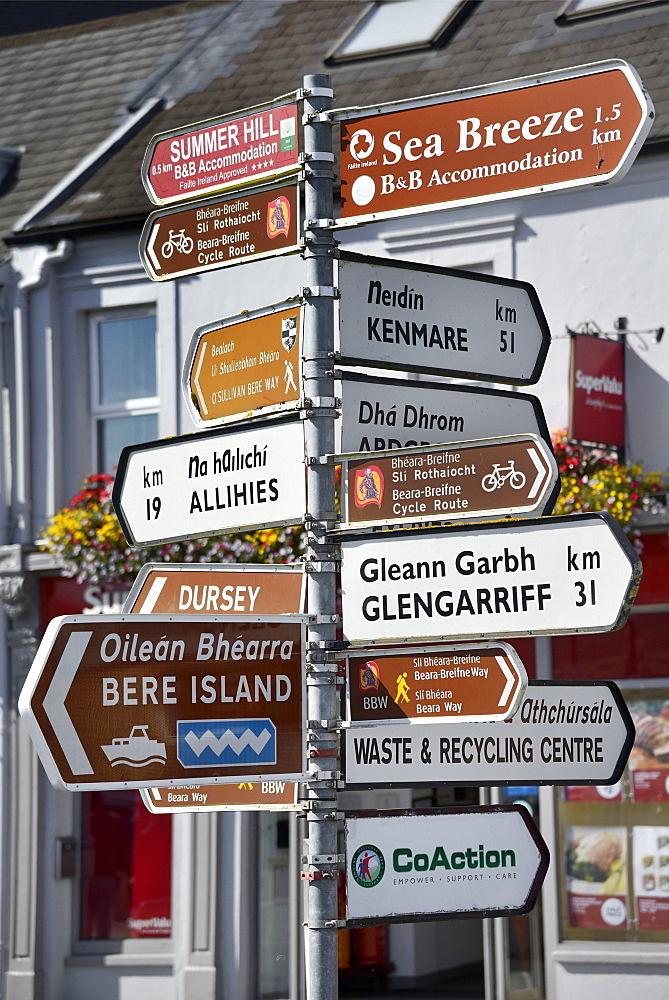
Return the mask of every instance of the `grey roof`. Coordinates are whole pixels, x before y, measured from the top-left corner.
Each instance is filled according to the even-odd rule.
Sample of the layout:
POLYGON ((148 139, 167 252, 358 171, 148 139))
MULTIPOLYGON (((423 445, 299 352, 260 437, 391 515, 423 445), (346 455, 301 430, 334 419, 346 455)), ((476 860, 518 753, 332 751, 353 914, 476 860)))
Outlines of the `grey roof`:
POLYGON ((184 4, 0 40, 0 147, 25 147, 17 186, 0 199, 0 233, 32 236, 103 225, 137 225, 152 208, 141 184, 140 169, 147 142, 156 133, 257 105, 299 88, 304 74, 330 72, 336 94, 335 107, 369 104, 464 88, 614 57, 626 59, 637 69, 655 104, 656 119, 645 148, 650 151, 669 138, 669 2, 566 25, 555 23, 564 0, 486 0, 471 4, 470 14, 443 47, 417 53, 325 66, 326 55, 348 26, 359 16, 364 0, 192 0, 184 4))

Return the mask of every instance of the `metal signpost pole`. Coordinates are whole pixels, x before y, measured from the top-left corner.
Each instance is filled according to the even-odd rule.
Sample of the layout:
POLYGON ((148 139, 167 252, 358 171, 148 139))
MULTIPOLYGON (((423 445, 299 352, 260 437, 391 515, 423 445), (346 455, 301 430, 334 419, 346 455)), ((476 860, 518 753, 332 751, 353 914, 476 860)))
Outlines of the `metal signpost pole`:
POLYGON ((313 75, 304 78, 305 98, 304 107, 306 274, 307 283, 303 349, 303 373, 307 412, 305 436, 308 467, 307 488, 309 517, 307 521, 308 545, 306 555, 308 613, 316 618, 308 633, 309 664, 307 678, 308 719, 311 732, 307 819, 307 847, 303 877, 307 883, 307 921, 306 940, 308 1000, 336 1000, 338 993, 338 883, 337 784, 339 765, 335 723, 338 717, 335 665, 327 662, 327 647, 336 637, 336 546, 325 541, 326 524, 334 522, 335 487, 333 466, 319 463, 319 457, 333 453, 335 418, 333 369, 334 333, 334 240, 326 225, 333 217, 333 164, 331 123, 309 120, 333 106, 329 75, 313 75))

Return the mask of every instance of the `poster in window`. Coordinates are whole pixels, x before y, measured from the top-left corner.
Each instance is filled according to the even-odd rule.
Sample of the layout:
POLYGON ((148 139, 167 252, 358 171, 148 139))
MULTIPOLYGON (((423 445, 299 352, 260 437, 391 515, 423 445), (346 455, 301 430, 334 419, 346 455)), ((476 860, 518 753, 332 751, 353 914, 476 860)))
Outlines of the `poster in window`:
POLYGON ((620 780, 614 784, 607 785, 567 786, 563 787, 563 800, 566 802, 586 802, 590 803, 595 802, 622 802, 624 797, 624 788, 623 781, 620 780))
POLYGON ((637 921, 639 930, 662 931, 669 931, 669 827, 649 826, 633 826, 633 879, 637 921))
POLYGON ((635 741, 629 759, 629 766, 632 795, 635 802, 669 802, 669 701, 660 699, 639 701, 629 704, 636 731, 635 741))
POLYGON ((622 930, 629 926, 629 909, 627 891, 626 852, 626 831, 624 827, 571 826, 565 829, 566 867, 566 883, 569 925, 578 928, 622 930))

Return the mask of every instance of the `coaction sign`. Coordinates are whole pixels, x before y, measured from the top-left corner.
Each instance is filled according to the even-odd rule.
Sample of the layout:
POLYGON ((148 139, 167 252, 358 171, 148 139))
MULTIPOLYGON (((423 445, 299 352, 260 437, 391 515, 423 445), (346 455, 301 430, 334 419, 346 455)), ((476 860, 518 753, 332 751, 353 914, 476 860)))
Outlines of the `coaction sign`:
POLYGON ((299 784, 293 782, 272 780, 259 782, 245 782, 238 784, 198 785, 173 786, 167 789, 163 788, 140 789, 140 793, 143 803, 149 811, 155 814, 204 811, 208 812, 225 811, 267 810, 276 811, 298 811, 301 807, 298 797, 299 784))
POLYGON ((337 450, 341 452, 370 452, 397 448, 475 440, 489 436, 492 427, 497 435, 528 433, 541 437, 546 443, 550 443, 550 436, 541 404, 536 397, 521 392, 403 379, 389 379, 346 371, 341 371, 338 390, 342 403, 337 450))
POLYGON ((426 920, 453 917, 484 917, 527 913, 532 908, 545 877, 549 861, 548 849, 528 812, 522 805, 472 807, 465 811, 454 809, 417 810, 409 813, 346 814, 345 823, 346 865, 346 921, 351 926, 397 921, 426 920))
POLYGON ((402 651, 368 651, 361 655, 346 657, 348 718, 349 727, 403 723, 478 721, 504 721, 515 713, 527 684, 526 670, 513 648, 503 643, 482 643, 475 646, 439 646, 402 651))
POLYGON ((303 521, 306 505, 303 426, 299 420, 278 418, 274 421, 235 431, 214 430, 126 447, 122 450, 112 495, 113 505, 127 539, 131 544, 144 545, 272 525, 298 524, 303 521))
POLYGON ((339 363, 436 374, 517 384, 531 384, 539 380, 551 339, 548 325, 534 288, 525 282, 404 261, 398 262, 340 251, 336 279, 339 292, 339 363))
POLYGON ((298 134, 298 109, 296 103, 286 103, 288 97, 264 106, 244 111, 157 134, 151 141, 147 149, 142 167, 142 180, 149 197, 154 204, 161 205, 179 202, 232 187, 239 187, 275 175, 297 170, 299 165, 298 134))
POLYGON ((457 444, 394 450, 386 452, 334 457, 342 464, 342 528, 349 528, 428 521, 455 521, 473 518, 480 520, 512 515, 521 516, 536 513, 550 513, 555 499, 558 470, 552 450, 539 438, 528 434, 457 444))
POLYGON ((616 521, 605 511, 463 529, 419 529, 345 538, 342 542, 342 605, 344 638, 353 644, 384 643, 417 639, 438 640, 607 631, 621 627, 626 620, 641 577, 641 559, 616 521))
POLYGON ((341 161, 342 217, 336 225, 343 226, 457 205, 461 206, 612 181, 624 175, 638 153, 652 123, 653 106, 635 70, 622 60, 613 59, 480 87, 370 107, 335 110, 328 117, 341 121, 341 161))
POLYGON ((52 784, 72 790, 165 786, 202 781, 210 783, 273 779, 298 780, 306 778, 306 740, 304 664, 306 618, 269 616, 219 618, 214 616, 118 615, 94 617, 84 615, 56 618, 49 624, 19 699, 19 709, 52 784))
POLYGON ((301 344, 302 310, 299 302, 288 306, 285 302, 197 328, 192 339, 184 366, 182 387, 194 422, 202 426, 214 426, 253 416, 261 410, 263 414, 296 408, 302 397, 301 370, 301 344))
POLYGON ((227 615, 252 614, 293 614, 304 612, 305 577, 301 565, 283 564, 264 565, 230 564, 194 564, 157 563, 145 565, 140 569, 123 608, 124 613, 153 614, 206 614, 227 615))
POLYGON ((154 281, 163 281, 299 250, 299 200, 297 183, 279 187, 253 189, 225 197, 197 201, 188 207, 154 212, 149 215, 142 230, 139 247, 140 257, 148 276, 154 281))
MULTIPOLYGON (((574 681, 570 682, 530 681, 517 711, 507 721, 476 723, 455 720, 446 726, 443 719, 429 720, 421 725, 362 723, 344 729, 344 773, 346 786, 377 787, 433 785, 613 785, 621 778, 635 739, 635 727, 629 711, 616 685, 610 682, 574 681)), ((432 683, 450 685, 450 678, 443 677, 442 655, 423 648, 420 668, 410 666, 405 681, 414 693, 426 687, 418 675, 429 673, 439 675, 432 683)))

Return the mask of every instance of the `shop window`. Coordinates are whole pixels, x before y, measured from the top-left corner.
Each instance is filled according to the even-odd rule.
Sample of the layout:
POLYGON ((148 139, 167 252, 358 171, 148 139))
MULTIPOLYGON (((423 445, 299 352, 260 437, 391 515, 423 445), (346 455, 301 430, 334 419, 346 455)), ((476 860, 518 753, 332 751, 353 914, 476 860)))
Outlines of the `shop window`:
POLYGON ((81 881, 80 937, 82 941, 103 941, 137 938, 165 938, 171 936, 171 815, 154 815, 145 808, 137 791, 108 790, 83 793, 81 881))
POLYGON ((90 326, 92 371, 91 376, 91 406, 94 425, 94 439, 96 472, 112 472, 124 446, 158 438, 158 410, 157 347, 155 314, 147 310, 128 312, 116 310, 92 315, 90 326))

